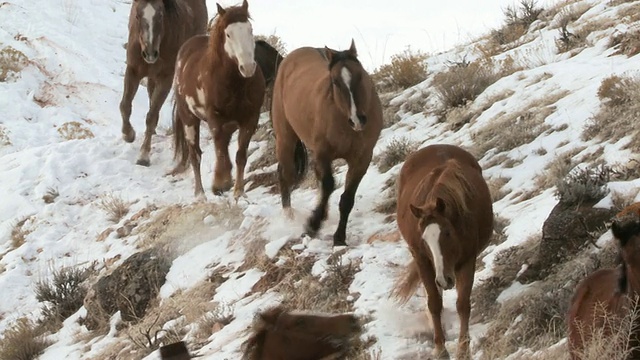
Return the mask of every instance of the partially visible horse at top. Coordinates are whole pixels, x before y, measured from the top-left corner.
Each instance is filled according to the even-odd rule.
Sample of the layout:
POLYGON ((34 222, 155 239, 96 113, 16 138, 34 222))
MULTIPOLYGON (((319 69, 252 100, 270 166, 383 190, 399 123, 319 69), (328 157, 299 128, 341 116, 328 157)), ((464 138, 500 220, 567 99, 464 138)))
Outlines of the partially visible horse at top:
POLYGON ((349 215, 353 207, 356 191, 369 166, 374 148, 382 128, 382 113, 381 104, 372 80, 358 59, 355 45, 352 40, 350 49, 342 51, 305 47, 294 50, 282 61, 275 81, 271 115, 276 141, 276 152, 282 207, 291 216, 291 189, 303 179, 307 165, 307 148, 313 152, 315 163, 315 174, 321 185, 321 197, 305 227, 306 235, 315 236, 328 214, 328 199, 336 187, 332 172, 332 160, 340 158, 345 159, 348 166, 344 191, 339 202, 340 217, 338 226, 333 236, 333 245, 346 245, 346 227, 349 215))
POLYGON ((150 158, 151 140, 157 126, 160 110, 171 88, 174 75, 176 57, 181 45, 192 36, 205 33, 208 15, 205 0, 133 0, 129 17, 129 37, 126 49, 126 69, 124 79, 124 89, 120 106, 120 110, 122 118, 122 132, 124 140, 129 143, 135 140, 136 134, 130 122, 132 103, 139 86, 141 80, 147 76, 147 90, 149 98, 149 110, 146 116, 146 129, 144 138, 137 161, 137 165, 150 166, 150 158))
POLYGON ((248 4, 246 0, 241 5, 224 8, 217 4, 217 16, 209 35, 194 36, 183 45, 178 55, 175 77, 175 100, 173 121, 175 158, 180 160, 172 174, 185 171, 189 160, 195 179, 195 196, 204 197, 200 167, 202 151, 199 144, 200 132, 200 121, 204 121, 208 124, 214 139, 216 161, 212 189, 214 194, 221 194, 232 187, 231 164, 228 148, 232 134, 239 128, 234 195, 236 199, 244 194, 244 173, 247 157, 247 150, 250 140, 256 129, 265 91, 265 81, 260 68, 254 59, 255 45, 248 9, 248 4))
POLYGON ((401 170, 398 181, 397 216, 398 227, 410 250, 413 259, 395 290, 395 296, 405 303, 416 291, 421 281, 427 292, 427 306, 433 322, 435 347, 432 354, 438 359, 448 359, 449 355, 445 347, 445 337, 441 319, 442 307, 442 291, 455 287, 457 291, 456 307, 460 321, 460 329, 456 359, 470 359, 469 340, 470 297, 474 279, 476 259, 478 255, 489 243, 493 230, 493 213, 491 196, 480 166, 475 158, 468 152, 456 146, 443 144, 437 144, 425 147, 408 156, 401 170))
POLYGON ((243 345, 243 360, 318 360, 341 359, 350 351, 354 342, 362 332, 362 328, 357 317, 352 314, 320 314, 292 312, 279 306, 257 313, 250 331, 250 335, 243 345))
POLYGON ((625 354, 627 359, 640 359, 640 320, 637 313, 640 299, 640 220, 638 204, 634 204, 620 212, 612 222, 611 231, 619 246, 620 254, 620 263, 618 267, 597 270, 586 278, 578 285, 572 298, 567 318, 569 350, 572 360, 586 359, 585 352, 594 336, 604 336, 606 339, 598 339, 598 344, 608 344, 612 353, 602 354, 606 359, 625 354))
POLYGON ((282 55, 278 51, 278 50, 264 40, 259 39, 255 41, 255 58, 262 71, 265 81, 266 90, 265 99, 267 105, 267 109, 271 109, 271 103, 273 91, 273 87, 278 68, 283 59, 282 55))

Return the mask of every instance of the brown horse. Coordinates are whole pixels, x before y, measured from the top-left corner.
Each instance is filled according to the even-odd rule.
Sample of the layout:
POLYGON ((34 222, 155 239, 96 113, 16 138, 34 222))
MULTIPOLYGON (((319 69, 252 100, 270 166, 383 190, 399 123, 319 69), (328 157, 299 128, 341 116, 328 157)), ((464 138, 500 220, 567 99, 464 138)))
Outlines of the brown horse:
POLYGON ((460 331, 456 359, 470 359, 468 327, 470 315, 470 297, 474 278, 476 257, 487 245, 493 232, 493 211, 489 189, 482 175, 482 170, 475 158, 465 150, 452 145, 437 144, 428 146, 408 156, 400 172, 398 183, 397 220, 400 231, 410 249, 413 259, 404 277, 395 290, 395 296, 405 302, 414 294, 421 279, 428 296, 427 305, 433 322, 435 347, 432 354, 438 358, 449 358, 448 353, 444 345, 445 338, 441 320, 442 305, 442 291, 456 287, 457 293, 457 310, 460 321, 460 331))
POLYGON ((575 360, 583 358, 583 353, 595 334, 602 334, 605 338, 605 344, 614 340, 614 351, 626 354, 626 359, 640 359, 640 319, 634 314, 640 294, 640 219, 637 215, 637 206, 629 211, 623 210, 612 223, 611 230, 619 245, 621 264, 617 268, 601 269, 591 274, 578 285, 571 302, 567 320, 568 328, 568 342, 571 358, 575 360), (632 321, 629 334, 616 334, 625 318, 632 321))
POLYGON ((346 245, 346 224, 354 203, 354 199, 359 183, 369 167, 373 150, 382 128, 382 116, 381 105, 372 80, 357 58, 357 51, 352 40, 350 50, 338 51, 327 48, 321 49, 305 47, 294 50, 282 61, 275 81, 272 108, 272 120, 276 138, 276 151, 282 206, 291 216, 290 196, 292 187, 303 178, 307 163, 305 146, 313 151, 316 177, 321 182, 321 198, 307 223, 305 230, 309 236, 314 236, 327 216, 329 198, 335 187, 331 164, 334 159, 344 158, 348 165, 345 188, 339 202, 340 220, 333 237, 334 245, 346 245))
POLYGON ((159 351, 160 351, 161 360, 189 360, 192 358, 187 349, 186 344, 182 341, 177 342, 160 347, 159 351))
POLYGON ((257 314, 251 329, 251 335, 243 344, 243 360, 325 360, 342 358, 350 349, 353 340, 361 334, 362 330, 359 320, 354 315, 348 314, 330 315, 308 314, 289 312, 281 307, 275 307, 257 314))
POLYGON ((145 166, 150 166, 151 137, 155 134, 160 110, 171 88, 174 74, 176 57, 181 45, 192 36, 205 33, 208 15, 205 0, 133 0, 129 17, 129 37, 126 49, 126 68, 124 80, 124 89, 120 107, 123 137, 126 142, 134 142, 136 134, 130 122, 132 102, 142 79, 147 77, 147 88, 149 99, 149 110, 146 116, 146 127, 145 136, 138 159, 137 164, 145 166))
POLYGON ((232 187, 231 166, 228 148, 232 134, 239 128, 238 145, 236 156, 236 177, 234 193, 235 199, 244 194, 244 173, 247 157, 247 150, 250 140, 256 129, 265 91, 265 82, 261 71, 254 58, 255 44, 251 25, 249 21, 248 4, 245 0, 241 6, 235 6, 225 9, 217 4, 217 17, 209 35, 194 36, 183 45, 179 52, 175 77, 175 100, 173 124, 174 134, 175 156, 179 163, 172 173, 183 172, 187 167, 187 159, 192 164, 195 180, 195 194, 199 197, 205 197, 201 179, 200 164, 202 151, 199 144, 200 121, 206 121, 214 138, 216 160, 212 191, 216 194, 221 194, 232 187))

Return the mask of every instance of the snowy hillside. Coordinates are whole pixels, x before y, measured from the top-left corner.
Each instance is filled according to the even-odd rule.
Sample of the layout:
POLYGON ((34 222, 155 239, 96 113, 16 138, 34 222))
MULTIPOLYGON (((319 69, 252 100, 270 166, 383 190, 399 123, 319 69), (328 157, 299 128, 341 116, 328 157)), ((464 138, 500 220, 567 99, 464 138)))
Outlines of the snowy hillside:
MULTIPOLYGON (((129 0, 54 1, 50 0, 11 0, 0 3, 0 66, 13 68, 0 84, 0 306, 0 341, 24 319, 39 320, 45 307, 36 297, 36 283, 50 281, 58 270, 69 267, 94 269, 90 282, 114 269, 132 254, 158 245, 170 251, 171 267, 148 316, 139 327, 126 327, 115 314, 104 331, 91 331, 79 321, 88 315, 85 306, 65 320, 57 330, 44 334, 50 344, 38 359, 159 359, 157 350, 145 347, 139 331, 165 329, 203 359, 237 359, 255 312, 283 301, 286 288, 269 289, 287 279, 298 285, 311 278, 324 279, 336 271, 347 271, 351 282, 338 293, 342 305, 334 311, 352 311, 367 318, 365 337, 376 340, 367 351, 373 359, 427 359, 433 345, 424 313, 425 298, 422 290, 403 307, 388 298, 401 267, 411 260, 404 241, 398 241, 396 222, 376 210, 390 193, 401 164, 382 173, 375 160, 360 186, 347 229, 348 248, 337 257, 328 239, 338 224, 338 202, 342 187, 331 196, 329 216, 317 239, 299 237, 318 194, 312 181, 291 195, 297 217, 290 221, 281 211, 280 196, 262 185, 247 192, 248 197, 236 203, 230 193, 218 198, 207 191, 207 203, 195 202, 192 171, 176 177, 165 175, 173 166, 170 100, 163 106, 148 168, 135 165, 141 138, 129 145, 121 140, 119 104, 122 92, 129 0), (299 279, 277 274, 278 266, 288 269, 306 266, 310 272, 299 279), (114 203, 127 211, 113 219, 114 203)), ((640 33, 640 1, 571 1, 544 11, 520 38, 496 52, 490 36, 427 58, 428 78, 414 87, 386 96, 391 112, 397 111, 398 121, 383 131, 373 156, 383 157, 389 146, 401 138, 418 146, 444 142, 464 146, 478 155, 495 197, 494 212, 505 225, 503 242, 491 245, 482 255, 475 285, 494 274, 493 261, 499 252, 541 234, 542 225, 557 201, 554 181, 544 181, 559 158, 568 159, 568 170, 600 164, 627 169, 634 166, 639 145, 627 146, 637 130, 609 141, 583 133, 604 106, 599 91, 604 80, 613 76, 639 76, 639 56, 611 43, 618 35, 640 33), (441 78, 456 63, 477 62, 497 70, 501 77, 461 108, 443 109, 436 89, 441 78), (572 18, 567 28, 579 42, 566 51, 561 51, 561 19, 572 18)), ((617 196, 637 202, 639 181, 628 177, 608 183, 609 194, 597 206, 610 207, 617 196)), ((455 290, 444 292, 448 350, 455 355, 458 324, 455 308, 455 290)), ((204 188, 209 190, 214 166, 212 139, 204 132, 202 167, 204 188)), ((146 93, 142 87, 133 102, 132 124, 141 135, 148 103, 146 93)), ((268 141, 257 134, 250 146, 249 164, 255 163, 267 149, 268 141)), ((471 323, 472 348, 477 349, 490 323, 471 323)), ((339 166, 335 174, 338 186, 343 184, 347 166, 339 166)), ((509 287, 503 296, 510 297, 528 285, 509 287)), ((274 165, 248 173, 248 177, 273 170, 274 165)), ((268 113, 262 114, 261 127, 267 127, 268 113)), ((598 243, 607 242, 611 236, 605 232, 598 243)), ((234 155, 236 146, 233 140, 229 151, 234 155)), ((483 351, 473 351, 479 360, 483 351)))

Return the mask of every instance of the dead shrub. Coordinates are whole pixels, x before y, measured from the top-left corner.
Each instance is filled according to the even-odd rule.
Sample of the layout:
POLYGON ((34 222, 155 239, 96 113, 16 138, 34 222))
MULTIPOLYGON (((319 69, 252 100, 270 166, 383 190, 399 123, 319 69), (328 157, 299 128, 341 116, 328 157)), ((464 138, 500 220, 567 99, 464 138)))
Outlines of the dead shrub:
POLYGON ((57 131, 62 138, 66 140, 70 140, 87 139, 94 138, 94 134, 90 130, 80 123, 76 121, 70 121, 72 122, 67 122, 60 126, 57 131))
POLYGON ((640 53, 640 31, 634 31, 630 32, 615 32, 612 36, 610 42, 610 47, 613 47, 616 51, 611 55, 626 55, 627 57, 631 57, 639 53, 640 53))
POLYGON ((52 343, 44 338, 45 329, 40 325, 26 318, 20 318, 6 329, 3 333, 3 337, 0 340, 0 359, 23 360, 32 360, 37 359, 40 354, 52 343))
POLYGON ((33 216, 26 216, 16 222, 12 229, 11 234, 11 243, 13 248, 16 249, 25 243, 27 236, 34 230, 26 226, 27 222, 31 222, 33 220, 33 216))
POLYGON ((556 190, 555 194, 559 201, 567 206, 578 206, 584 203, 590 204, 594 204, 606 196, 608 192, 607 185, 610 179, 611 173, 610 167, 603 165, 593 168, 588 167, 577 169, 571 172, 564 178, 556 183, 556 190))
POLYGON ((506 196, 510 191, 502 189, 510 180, 510 178, 504 177, 498 177, 496 178, 491 178, 487 183, 492 198, 492 202, 496 202, 500 200, 506 196))
POLYGON ((544 8, 539 7, 536 0, 520 0, 518 5, 508 5, 503 10, 503 14, 505 18, 505 22, 507 26, 520 25, 527 27, 537 20, 544 8))
POLYGON ((106 212, 109 220, 117 224, 129 211, 132 202, 126 202, 120 197, 112 193, 103 195, 97 205, 101 209, 106 212))
POLYGON ((379 92, 384 92, 401 89, 405 89, 417 84, 425 80, 427 76, 427 67, 425 62, 427 55, 419 51, 413 51, 407 47, 403 52, 393 55, 389 64, 383 65, 372 73, 373 79, 379 92))
POLYGON ((536 185, 538 188, 545 189, 555 185, 559 181, 565 178, 577 164, 572 159, 575 154, 572 150, 559 155, 549 163, 548 163, 543 172, 538 174, 536 178, 536 185))
MULTIPOLYGON (((396 185, 397 175, 393 175, 385 182, 385 188, 381 191, 385 194, 383 200, 377 203, 374 208, 375 211, 384 214, 395 214, 397 205, 397 183, 396 185)), ((386 218, 389 221, 393 219, 393 215, 386 218)))
POLYGON ((598 95, 602 103, 599 110, 588 122, 584 128, 582 134, 582 140, 587 141, 596 138, 605 141, 616 142, 627 137, 628 141, 626 147, 636 153, 640 152, 640 133, 637 128, 637 114, 640 113, 640 77, 622 76, 614 75, 603 80, 598 90, 598 95))
POLYGON ((264 274, 258 282, 252 288, 252 292, 265 292, 273 289, 279 291, 282 287, 287 286, 291 287, 298 282, 303 282, 302 279, 313 278, 311 274, 311 269, 315 261, 315 257, 301 255, 290 249, 281 249, 279 255, 275 259, 271 259, 264 253, 258 253, 253 259, 255 267, 264 272, 264 274))
POLYGON ((270 45, 274 47, 283 57, 287 54, 286 45, 285 43, 280 36, 274 33, 269 35, 265 35, 259 34, 254 36, 255 41, 256 40, 262 40, 266 42, 270 45))
POLYGON ((398 114, 401 107, 401 102, 394 105, 390 104, 393 97, 381 95, 382 106, 383 116, 383 127, 387 128, 399 122, 401 118, 398 114))
POLYGON ((374 160, 377 165, 380 172, 384 173, 386 172, 396 165, 404 161, 406 157, 418 149, 418 144, 405 137, 401 137, 399 138, 395 138, 391 140, 383 152, 374 160))
POLYGON ((8 46, 1 49, 0 52, 0 82, 12 81, 17 79, 20 73, 28 64, 29 60, 25 54, 16 49, 12 47, 8 46))
POLYGON ((49 187, 43 197, 42 196, 43 201, 47 204, 52 204, 55 200, 59 195, 57 188, 49 187))
POLYGON ((88 286, 86 281, 94 272, 93 268, 64 267, 54 271, 51 280, 41 280, 36 283, 35 288, 36 299, 40 302, 46 302, 42 311, 44 317, 48 320, 60 322, 77 312, 83 306, 83 302, 88 290, 88 286))

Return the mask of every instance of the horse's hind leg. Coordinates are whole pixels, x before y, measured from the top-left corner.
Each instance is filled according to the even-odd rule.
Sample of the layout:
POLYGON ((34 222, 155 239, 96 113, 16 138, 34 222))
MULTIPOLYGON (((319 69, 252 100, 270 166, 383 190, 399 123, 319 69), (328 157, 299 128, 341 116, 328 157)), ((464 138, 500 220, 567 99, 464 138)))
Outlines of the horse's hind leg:
POLYGON ((134 98, 140 83, 141 76, 133 67, 127 66, 124 78, 124 86, 123 95, 119 106, 122 118, 122 129, 123 139, 127 142, 132 143, 135 139, 135 131, 131 125, 130 120, 133 98, 134 98))
POLYGON ((150 166, 150 159, 149 155, 151 147, 151 140, 157 126, 159 117, 159 112, 167 97, 171 87, 171 78, 159 80, 150 78, 148 80, 148 91, 150 95, 150 106, 146 118, 146 126, 145 137, 140 152, 139 157, 136 163, 143 166, 150 166))
POLYGON ((458 315, 460 320, 460 330, 458 342, 458 347, 456 355, 456 359, 470 359, 469 341, 470 341, 468 332, 471 306, 470 305, 470 299, 474 277, 475 267, 475 258, 468 261, 461 269, 457 271, 456 276, 457 304, 456 302, 458 315))
POLYGON ((348 173, 347 171, 345 186, 343 194, 341 196, 339 204, 340 217, 339 224, 334 235, 334 246, 346 246, 346 227, 350 213, 353 207, 356 191, 361 181, 367 170, 370 160, 366 161, 359 162, 356 164, 349 164, 348 173))
POLYGON ((245 195, 244 190, 244 177, 247 158, 247 150, 252 136, 255 132, 257 126, 259 114, 256 114, 255 119, 251 119, 250 123, 239 127, 238 144, 238 149, 236 153, 236 177, 234 191, 234 196, 236 200, 240 197, 245 195))
POLYGON ((332 174, 331 161, 329 157, 321 153, 318 153, 315 158, 315 170, 317 179, 321 182, 321 196, 319 202, 309 218, 305 229, 308 236, 315 236, 319 229, 322 222, 327 218, 328 208, 328 201, 335 188, 335 182, 332 174))

